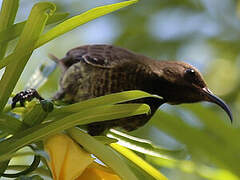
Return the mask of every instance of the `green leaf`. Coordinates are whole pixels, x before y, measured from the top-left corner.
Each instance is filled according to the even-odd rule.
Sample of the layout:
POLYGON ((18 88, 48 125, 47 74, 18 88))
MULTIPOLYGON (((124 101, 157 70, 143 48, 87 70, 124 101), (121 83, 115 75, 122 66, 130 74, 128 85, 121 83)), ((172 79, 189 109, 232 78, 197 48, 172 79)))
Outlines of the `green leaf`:
POLYGON ((141 168, 133 162, 124 156, 120 153, 118 153, 124 161, 126 165, 127 164, 130 167, 132 172, 137 176, 138 180, 156 180, 156 179, 144 171, 141 169, 143 168, 141 168))
POLYGON ((17 180, 44 180, 41 176, 37 175, 32 175, 34 176, 21 176, 16 179, 17 180))
POLYGON ((150 109, 149 105, 141 104, 119 104, 117 105, 108 105, 94 108, 90 108, 86 110, 73 114, 59 120, 38 125, 16 134, 4 141, 0 142, 0 147, 6 147, 4 148, 0 148, 0 162, 7 159, 17 150, 24 146, 29 144, 40 140, 45 137, 62 131, 68 129, 77 125, 82 125, 91 123, 116 119, 143 114, 149 113, 150 109))
POLYGON ((35 105, 28 109, 27 110, 27 111, 23 118, 23 123, 29 127, 31 127, 35 125, 39 124, 47 117, 48 113, 44 111, 41 104, 35 104, 35 105))
POLYGON ((0 178, 3 173, 4 173, 8 166, 10 160, 5 160, 7 161, 0 162, 0 178))
POLYGON ((53 24, 63 20, 64 19, 69 16, 69 13, 67 12, 57 12, 53 14, 48 18, 48 19, 46 23, 46 25, 53 24))
MULTIPOLYGON (((0 43, 7 42, 14 39, 20 35, 26 23, 26 21, 25 21, 18 23, 11 26, 7 28, 7 29, 0 32, 0 43)), ((64 19, 70 14, 68 13, 56 13, 49 17, 49 18, 46 24, 46 25, 55 23, 64 19)))
POLYGON ((94 138, 104 144, 108 144, 115 143, 119 140, 112 138, 111 138, 104 136, 94 136, 94 138))
POLYGON ((67 129, 68 134, 77 142, 81 145, 89 152, 93 154, 110 167, 119 175, 122 179, 131 180, 137 179, 130 169, 118 155, 113 151, 105 145, 96 140, 95 138, 87 134, 76 128, 72 128, 68 130, 67 129))
POLYGON ((41 36, 36 45, 35 48, 39 47, 53 39, 75 28, 92 20, 122 8, 128 6, 137 2, 137 0, 128 0, 130 1, 126 1, 114 4, 108 5, 103 6, 94 8, 90 10, 79 15, 73 17, 56 26, 50 30, 45 34, 41 36))
MULTIPOLYGON (((181 118, 158 111, 152 119, 152 123, 157 127, 170 135, 174 137, 181 142, 186 145, 193 159, 194 160, 205 164, 207 159, 209 161, 217 167, 220 167, 229 171, 238 176, 240 176, 240 172, 239 170, 238 163, 240 159, 236 154, 240 151, 240 149, 228 145, 228 143, 217 133, 211 130, 207 130, 203 127, 193 127, 181 120, 181 118), (156 120, 159 118, 161 121, 156 120)), ((240 137, 238 134, 235 139, 240 137)), ((233 139, 229 139, 230 142, 233 139)), ((215 119, 210 119, 213 121, 215 119)))
POLYGON ((219 169, 211 166, 207 166, 207 165, 192 161, 193 160, 170 160, 158 158, 150 156, 147 156, 146 159, 147 161, 159 166, 169 168, 179 169, 180 170, 187 173, 193 173, 205 179, 214 180, 239 180, 239 178, 230 172, 224 169, 219 169))
POLYGON ((0 84, 2 87, 0 90, 0 110, 1 112, 6 103, 22 72, 25 65, 31 54, 34 49, 35 42, 38 41, 35 48, 40 46, 58 36, 66 32, 71 30, 76 27, 93 19, 101 16, 124 7, 137 2, 136 0, 130 0, 132 1, 127 1, 120 3, 105 6, 92 9, 78 16, 71 18, 60 24, 41 37, 39 40, 38 38, 44 27, 48 16, 46 12, 47 8, 51 13, 55 11, 55 5, 51 3, 39 3, 33 7, 33 9, 21 35, 18 43, 13 53, 7 57, 3 59, 0 63, 0 69, 4 67, 15 60, 14 64, 11 65, 11 67, 7 67, 0 84), (11 76, 11 81, 9 80, 11 76))
MULTIPOLYGON (((92 20, 104 15, 112 12, 129 5, 137 2, 137 0, 128 0, 130 1, 126 1, 119 3, 113 4, 95 8, 77 16, 71 18, 58 25, 50 30, 45 34, 41 36, 35 45, 36 46, 31 46, 32 50, 33 50, 39 47, 53 39, 77 27, 92 20)), ((16 57, 16 53, 12 53, 1 61, 0 65, 0 69, 1 69, 11 63, 16 57)), ((28 57, 30 55, 23 49, 22 48, 21 53, 22 54, 17 54, 19 59, 28 57)))
POLYGON ((0 130, 3 132, 7 132, 7 134, 13 134, 20 130, 24 128, 24 126, 21 121, 13 117, 6 114, 0 114, 0 130))
POLYGON ((162 180, 167 180, 167 178, 160 172, 140 157, 135 154, 135 153, 128 149, 116 143, 112 143, 110 146, 120 153, 135 164, 151 176, 155 178, 155 179, 162 180))
MULTIPOLYGON (((237 128, 233 127, 230 123, 223 120, 223 116, 220 117, 217 113, 212 110, 213 109, 206 108, 198 104, 194 104, 190 106, 188 105, 180 106, 184 108, 184 110, 189 110, 197 116, 200 121, 204 123, 205 127, 205 131, 210 131, 223 139, 226 144, 229 144, 226 146, 230 146, 236 148, 240 150, 240 144, 235 142, 235 138, 240 138, 240 135, 239 128, 237 128)), ((225 118, 227 119, 226 115, 225 118)))
MULTIPOLYGON (((0 31, 4 31, 5 30, 13 24, 16 16, 19 4, 19 0, 3 0, 0 15, 0 31)), ((5 43, 0 43, 0 61, 5 55, 6 50, 7 48, 7 42, 3 42, 5 43)))
POLYGON ((0 63, 1 64, 6 61, 7 58, 9 62, 14 62, 6 68, 3 76, 0 82, 1 89, 0 90, 0 111, 2 111, 16 84, 25 66, 33 51, 33 48, 41 33, 45 25, 48 18, 48 14, 54 12, 56 8, 54 4, 50 3, 43 2, 41 3, 37 3, 33 8, 30 14, 23 31, 21 35, 14 51, 11 55, 7 57, 3 60, 0 63))
MULTIPOLYGON (((43 167, 45 166, 42 166, 34 170, 34 174, 38 174, 43 176, 51 178, 52 177, 50 171, 47 169, 43 167)), ((7 169, 7 170, 18 171, 22 171, 30 166, 24 165, 9 165, 7 169)))
POLYGON ((59 114, 60 113, 70 113, 79 112, 79 111, 104 105, 109 105, 114 104, 127 102, 132 101, 138 99, 147 98, 151 97, 150 98, 162 99, 158 96, 152 95, 143 91, 136 90, 132 90, 130 91, 126 91, 118 93, 115 93, 99 97, 76 103, 58 108, 55 108, 51 114, 49 115, 51 116, 55 116, 59 114))
POLYGON ((138 152, 141 153, 156 157, 160 157, 164 159, 176 159, 174 158, 182 159, 187 157, 187 156, 186 152, 182 149, 172 150, 160 147, 155 145, 149 140, 139 138, 131 136, 122 132, 118 131, 114 129, 112 129, 108 132, 107 136, 113 138, 117 139, 119 144, 133 150, 138 152))

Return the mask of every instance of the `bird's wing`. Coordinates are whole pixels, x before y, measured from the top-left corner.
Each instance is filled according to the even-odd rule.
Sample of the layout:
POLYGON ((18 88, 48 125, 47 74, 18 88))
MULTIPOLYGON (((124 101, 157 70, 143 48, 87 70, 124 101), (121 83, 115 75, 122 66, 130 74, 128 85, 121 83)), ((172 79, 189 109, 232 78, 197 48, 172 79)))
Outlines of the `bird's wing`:
POLYGON ((85 45, 87 46, 82 46, 75 48, 71 50, 67 53, 67 57, 69 57, 75 61, 83 61, 92 66, 102 68, 113 68, 120 65, 127 63, 133 64, 138 62, 139 61, 136 54, 134 54, 131 52, 125 49, 117 47, 110 45, 85 45))

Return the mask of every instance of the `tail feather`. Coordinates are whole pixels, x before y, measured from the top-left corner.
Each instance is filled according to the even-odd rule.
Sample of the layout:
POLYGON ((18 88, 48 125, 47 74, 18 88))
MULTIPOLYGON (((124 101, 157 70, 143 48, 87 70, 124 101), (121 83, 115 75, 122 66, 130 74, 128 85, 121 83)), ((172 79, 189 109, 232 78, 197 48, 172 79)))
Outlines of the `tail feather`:
POLYGON ((64 60, 63 62, 62 59, 57 58, 56 56, 52 54, 48 54, 48 57, 52 60, 58 65, 59 65, 59 66, 61 69, 63 73, 67 68, 64 64, 64 60))

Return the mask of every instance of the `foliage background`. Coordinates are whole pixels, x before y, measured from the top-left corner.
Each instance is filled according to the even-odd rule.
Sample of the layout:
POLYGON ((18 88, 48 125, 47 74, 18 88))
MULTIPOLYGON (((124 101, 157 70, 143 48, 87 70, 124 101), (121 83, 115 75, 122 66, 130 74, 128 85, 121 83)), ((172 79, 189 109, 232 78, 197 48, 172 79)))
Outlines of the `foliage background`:
MULTIPOLYGON (((228 127, 229 126, 235 130, 239 129, 240 91, 239 70, 240 62, 240 46, 239 41, 240 23, 238 7, 238 1, 230 0, 221 0, 220 4, 218 0, 173 0, 169 1, 165 0, 142 0, 134 5, 95 20, 80 27, 52 41, 35 51, 27 65, 15 91, 15 93, 24 88, 34 70, 42 63, 53 63, 48 59, 47 54, 51 53, 60 58, 63 57, 68 50, 79 45, 99 43, 108 43, 131 49, 132 50, 160 60, 181 60, 192 64, 198 68, 203 74, 211 90, 227 102, 233 111, 234 118, 234 122, 231 126, 224 112, 219 108, 214 105, 204 103, 193 105, 173 106, 167 105, 161 106, 161 110, 167 114, 160 114, 154 118, 144 127, 129 134, 151 140, 154 144, 172 149, 179 148, 189 148, 189 144, 185 145, 186 142, 180 143, 181 139, 170 137, 172 135, 179 133, 187 137, 192 135, 187 132, 171 132, 161 126, 161 118, 166 118, 170 121, 177 118, 189 127, 195 129, 204 129, 202 118, 207 121, 215 123, 222 122, 228 127), (201 112, 195 110, 201 108, 201 112)), ((155 158, 148 155, 139 154, 159 169, 170 179, 205 179, 208 171, 199 171, 200 165, 211 162, 211 152, 209 156, 203 153, 199 153, 199 159, 194 159, 194 164, 182 164, 173 167, 160 158, 155 158)), ((102 5, 120 2, 115 0, 55 0, 54 2, 57 6, 59 12, 70 12, 70 17, 91 8, 102 5)), ((17 21, 21 21, 26 19, 33 5, 37 1, 31 0, 22 0, 20 6, 17 16, 17 21)), ((56 92, 59 73, 56 73, 48 85, 48 88, 42 89, 41 92, 44 97, 49 97, 56 92)), ((216 128, 219 134, 225 135, 225 125, 223 129, 216 124, 216 128)), ((210 128, 210 133, 206 132, 206 137, 215 135, 210 128)), ((235 143, 236 138, 226 140, 235 143)), ((224 149, 226 145, 222 144, 220 148, 224 149)), ((217 139, 216 142, 221 143, 221 139, 217 139)), ((198 147, 194 142, 193 147, 198 147)), ((201 145, 201 141, 197 144, 201 145)), ((221 151, 217 149, 214 151, 221 151)), ((188 159, 192 157, 189 155, 188 159)))

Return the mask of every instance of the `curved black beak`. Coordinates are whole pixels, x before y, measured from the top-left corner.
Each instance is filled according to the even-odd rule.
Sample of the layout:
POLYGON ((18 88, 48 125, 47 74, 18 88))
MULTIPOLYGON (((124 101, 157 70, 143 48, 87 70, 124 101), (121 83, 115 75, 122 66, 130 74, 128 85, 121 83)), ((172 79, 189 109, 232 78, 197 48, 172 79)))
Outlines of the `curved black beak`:
POLYGON ((207 99, 207 101, 214 103, 220 106, 228 115, 232 123, 233 119, 232 113, 231 111, 227 104, 222 100, 211 92, 208 88, 204 87, 206 88, 202 88, 202 92, 206 95, 207 99))

